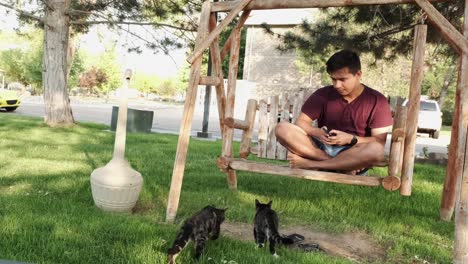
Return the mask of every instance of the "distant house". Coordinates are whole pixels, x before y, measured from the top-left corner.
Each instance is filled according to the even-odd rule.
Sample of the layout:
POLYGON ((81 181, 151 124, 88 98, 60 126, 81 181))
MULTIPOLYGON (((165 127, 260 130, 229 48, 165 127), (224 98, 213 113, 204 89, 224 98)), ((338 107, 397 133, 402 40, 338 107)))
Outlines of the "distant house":
POLYGON ((278 45, 282 43, 275 37, 265 32, 261 25, 263 23, 270 25, 272 31, 281 34, 291 30, 298 25, 302 23, 304 19, 310 22, 314 22, 315 9, 283 9, 281 10, 257 10, 253 11, 245 24, 247 31, 246 44, 243 74, 243 80, 255 83, 257 98, 279 94, 284 91, 292 91, 301 89, 310 89, 317 88, 319 84, 317 75, 309 71, 300 71, 296 64, 296 53, 293 51, 283 53, 277 49, 278 45))

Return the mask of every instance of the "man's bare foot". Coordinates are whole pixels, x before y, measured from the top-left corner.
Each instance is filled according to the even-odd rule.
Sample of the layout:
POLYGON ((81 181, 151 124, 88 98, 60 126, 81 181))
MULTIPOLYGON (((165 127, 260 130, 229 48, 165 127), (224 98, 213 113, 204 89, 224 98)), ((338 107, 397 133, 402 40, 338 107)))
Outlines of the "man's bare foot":
POLYGON ((364 168, 356 170, 343 171, 344 174, 353 175, 358 175, 366 169, 367 168, 364 168))
POLYGON ((342 171, 343 174, 354 175, 355 175, 361 170, 351 170, 347 171, 342 171))
POLYGON ((308 159, 304 158, 293 153, 289 152, 287 158, 288 161, 289 159, 290 167, 293 168, 311 169, 315 169, 315 161, 308 159))

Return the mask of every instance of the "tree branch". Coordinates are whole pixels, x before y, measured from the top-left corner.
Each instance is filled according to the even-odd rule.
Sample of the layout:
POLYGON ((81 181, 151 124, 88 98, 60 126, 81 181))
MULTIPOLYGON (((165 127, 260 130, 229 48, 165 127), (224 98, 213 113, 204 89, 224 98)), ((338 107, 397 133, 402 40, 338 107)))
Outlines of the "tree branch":
MULTIPOLYGON (((195 31, 197 30, 184 28, 168 24, 156 22, 149 22, 127 21, 121 21, 109 20, 105 19, 107 20, 93 21, 86 21, 82 20, 72 21, 70 22, 71 24, 80 25, 105 24, 109 24, 116 25, 120 24, 127 25, 152 25, 171 28, 183 31, 195 31)), ((102 15, 98 15, 92 12, 79 10, 72 10, 74 9, 67 11, 70 13, 81 13, 93 15, 100 17, 104 19, 106 17, 102 15)))
MULTIPOLYGON (((117 25, 117 27, 138 39, 149 44, 153 44, 155 43, 153 43, 149 41, 144 38, 143 38, 137 34, 130 31, 131 30, 126 29, 121 26, 117 25)), ((173 61, 176 66, 177 64, 173 57, 169 54, 167 49, 164 47, 156 44, 154 45, 158 46, 158 47, 165 52, 165 54, 169 56, 169 58, 173 61)))
POLYGON ((69 22, 72 24, 81 25, 103 24, 111 24, 115 25, 119 24, 128 25, 152 25, 171 28, 184 31, 194 31, 196 30, 183 28, 167 24, 154 22, 146 22, 126 21, 113 21, 109 20, 93 21, 86 21, 81 20, 77 21, 73 21, 69 22))
POLYGON ((0 2, 0 6, 3 6, 9 9, 11 9, 17 12, 19 15, 27 17, 40 22, 44 23, 44 19, 41 17, 37 16, 30 12, 25 11, 16 7, 15 6, 0 2))

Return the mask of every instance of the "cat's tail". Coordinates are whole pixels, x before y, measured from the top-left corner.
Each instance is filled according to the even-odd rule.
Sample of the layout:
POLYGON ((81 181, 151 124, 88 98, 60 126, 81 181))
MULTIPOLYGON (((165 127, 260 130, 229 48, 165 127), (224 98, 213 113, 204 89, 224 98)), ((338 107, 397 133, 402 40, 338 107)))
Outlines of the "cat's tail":
POLYGON ((273 232, 275 233, 271 235, 271 239, 273 239, 274 240, 276 244, 285 245, 290 245, 294 244, 294 240, 292 238, 283 236, 278 233, 279 232, 273 232))
POLYGON ((278 234, 277 234, 273 237, 276 243, 286 245, 290 245, 294 244, 294 240, 288 237, 285 237, 278 234))
POLYGON ((187 244, 189 242, 190 236, 192 232, 192 226, 187 224, 184 224, 173 243, 172 247, 168 249, 168 263, 175 263, 175 260, 179 254, 187 244))

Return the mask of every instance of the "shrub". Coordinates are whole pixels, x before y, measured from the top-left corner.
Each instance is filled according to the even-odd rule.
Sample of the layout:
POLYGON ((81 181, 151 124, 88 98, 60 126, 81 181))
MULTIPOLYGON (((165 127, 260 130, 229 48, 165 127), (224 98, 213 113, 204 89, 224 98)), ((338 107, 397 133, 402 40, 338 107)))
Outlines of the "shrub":
POLYGON ((442 110, 443 115, 442 118, 442 124, 445 126, 451 126, 453 121, 453 112, 448 110, 442 110))

